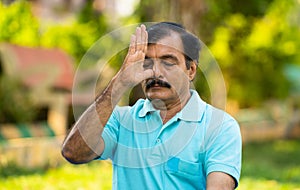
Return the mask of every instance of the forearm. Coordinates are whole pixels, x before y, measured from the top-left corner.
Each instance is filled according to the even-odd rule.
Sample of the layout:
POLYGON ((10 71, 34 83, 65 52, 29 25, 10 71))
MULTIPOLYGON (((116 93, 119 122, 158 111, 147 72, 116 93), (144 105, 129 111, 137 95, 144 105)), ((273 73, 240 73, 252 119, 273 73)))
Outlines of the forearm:
POLYGON ((235 182, 233 178, 229 175, 225 173, 221 172, 213 172, 209 174, 207 178, 207 187, 206 185, 207 190, 231 190, 235 189, 235 182))
POLYGON ((62 155, 68 160, 73 163, 83 163, 88 162, 101 155, 104 149, 104 143, 102 137, 101 139, 103 129, 107 122, 113 110, 125 91, 126 91, 144 80, 153 76, 153 71, 150 69, 143 69, 143 64, 147 47, 147 34, 145 26, 143 24, 141 27, 137 27, 135 35, 132 36, 128 53, 121 68, 104 91, 98 96, 93 104, 86 110, 75 124, 69 135, 67 137, 63 144, 62 155))
POLYGON ((125 91, 131 87, 127 87, 121 83, 120 82, 117 74, 111 81, 107 87, 101 94, 96 97, 95 102, 95 109, 97 112, 99 119, 100 123, 101 121, 102 126, 105 126, 109 118, 113 111, 113 110, 118 103, 125 91))
POLYGON ((89 106, 87 110, 86 110, 75 124, 71 131, 66 138, 63 144, 62 155, 69 161, 73 163, 85 163, 90 161, 101 155, 103 151, 104 147, 104 143, 101 137, 103 129, 107 122, 114 108, 123 94, 122 89, 123 88, 119 88, 115 78, 114 78, 104 91, 98 96, 93 104, 89 106))

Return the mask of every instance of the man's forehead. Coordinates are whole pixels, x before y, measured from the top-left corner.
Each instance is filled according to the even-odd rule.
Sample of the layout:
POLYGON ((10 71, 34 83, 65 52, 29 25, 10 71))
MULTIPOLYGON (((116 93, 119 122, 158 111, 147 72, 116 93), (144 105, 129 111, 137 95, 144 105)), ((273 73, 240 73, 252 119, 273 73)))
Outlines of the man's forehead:
POLYGON ((179 34, 172 32, 171 34, 162 38, 156 42, 152 43, 154 42, 149 41, 150 45, 149 44, 148 50, 156 50, 172 51, 173 52, 177 51, 178 52, 183 53, 183 46, 182 41, 179 34))

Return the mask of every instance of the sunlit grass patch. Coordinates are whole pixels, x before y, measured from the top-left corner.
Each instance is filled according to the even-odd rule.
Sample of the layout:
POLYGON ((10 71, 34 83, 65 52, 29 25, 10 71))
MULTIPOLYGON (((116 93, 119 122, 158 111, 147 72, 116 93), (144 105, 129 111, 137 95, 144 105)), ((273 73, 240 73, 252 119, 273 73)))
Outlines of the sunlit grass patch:
POLYGON ((96 161, 89 164, 81 165, 77 165, 65 164, 61 167, 57 168, 51 168, 43 173, 35 173, 5 177, 0 179, 1 188, 5 189, 40 190, 40 189, 47 190, 67 190, 71 189, 76 190, 86 190, 84 189, 93 190, 102 190, 111 189, 112 179, 112 175, 111 164, 108 162, 100 162, 96 161))
POLYGON ((300 188, 299 183, 281 183, 275 180, 261 179, 257 179, 246 177, 244 178, 242 178, 240 185, 238 189, 239 190, 279 190, 300 190, 300 188))
POLYGON ((239 190, 263 189, 264 190, 300 190, 300 149, 299 151, 300 144, 300 140, 278 140, 271 142, 245 144, 243 152, 243 163, 241 180, 239 190))

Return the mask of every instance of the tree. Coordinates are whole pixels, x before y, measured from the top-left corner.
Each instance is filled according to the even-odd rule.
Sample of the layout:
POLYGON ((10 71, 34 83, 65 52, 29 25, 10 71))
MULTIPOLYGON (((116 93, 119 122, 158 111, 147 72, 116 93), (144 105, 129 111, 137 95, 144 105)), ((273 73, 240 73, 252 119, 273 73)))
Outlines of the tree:
MULTIPOLYGON (((284 74, 284 69, 287 64, 300 64, 300 59, 296 50, 299 49, 300 35, 299 28, 299 18, 300 6, 297 0, 284 1, 280 0, 252 0, 248 1, 228 0, 224 1, 212 0, 197 0, 186 2, 178 0, 158 2, 154 1, 142 1, 136 13, 140 15, 141 21, 152 21, 171 20, 187 24, 187 29, 191 28, 210 49, 218 62, 221 68, 226 81, 228 92, 228 98, 235 100, 239 102, 240 107, 246 107, 259 106, 265 101, 269 99, 285 99, 289 94, 289 82, 284 74), (188 23, 185 18, 190 18, 188 23)), ((196 83, 196 88, 202 90, 205 94, 208 89, 202 86, 206 82, 203 77, 200 81, 196 83)))
POLYGON ((264 14, 254 14, 250 15, 238 13, 230 14, 223 19, 223 25, 216 27, 213 39, 210 46, 213 53, 217 59, 226 77, 228 86, 228 97, 234 99, 240 103, 241 107, 258 106, 268 99, 285 99, 289 94, 289 82, 284 74, 284 68, 286 64, 300 62, 299 57, 295 50, 299 45, 298 41, 299 37, 299 24, 291 20, 300 9, 297 1, 283 1, 277 0, 270 3, 265 10, 264 14))

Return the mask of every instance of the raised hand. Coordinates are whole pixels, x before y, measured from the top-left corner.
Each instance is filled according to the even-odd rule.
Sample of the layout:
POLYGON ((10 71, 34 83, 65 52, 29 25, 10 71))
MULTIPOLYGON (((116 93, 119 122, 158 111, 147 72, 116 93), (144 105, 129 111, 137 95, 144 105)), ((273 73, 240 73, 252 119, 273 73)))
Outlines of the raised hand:
POLYGON ((145 25, 141 25, 141 26, 136 28, 135 34, 132 35, 131 38, 129 49, 126 57, 120 70, 117 74, 116 76, 117 78, 119 83, 120 83, 125 87, 130 88, 136 85, 142 81, 153 76, 153 71, 150 69, 145 70, 143 67, 143 64, 147 50, 148 36, 145 25))

